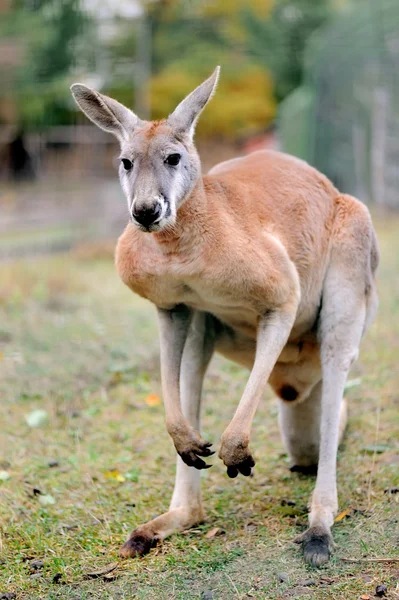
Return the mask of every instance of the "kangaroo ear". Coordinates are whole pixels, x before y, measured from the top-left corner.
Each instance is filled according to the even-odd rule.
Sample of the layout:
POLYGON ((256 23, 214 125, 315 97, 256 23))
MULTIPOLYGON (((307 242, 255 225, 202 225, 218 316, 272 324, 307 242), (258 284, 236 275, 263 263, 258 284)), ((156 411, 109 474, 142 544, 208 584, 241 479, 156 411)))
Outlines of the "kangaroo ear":
POLYGON ((220 69, 219 65, 210 77, 199 86, 182 101, 168 118, 168 123, 176 130, 183 133, 189 133, 190 137, 193 138, 196 123, 200 114, 216 90, 220 69))
POLYGON ((130 110, 115 100, 100 93, 80 83, 76 83, 71 86, 72 94, 76 103, 85 115, 100 128, 115 135, 120 142, 127 139, 135 128, 142 123, 138 117, 130 110))

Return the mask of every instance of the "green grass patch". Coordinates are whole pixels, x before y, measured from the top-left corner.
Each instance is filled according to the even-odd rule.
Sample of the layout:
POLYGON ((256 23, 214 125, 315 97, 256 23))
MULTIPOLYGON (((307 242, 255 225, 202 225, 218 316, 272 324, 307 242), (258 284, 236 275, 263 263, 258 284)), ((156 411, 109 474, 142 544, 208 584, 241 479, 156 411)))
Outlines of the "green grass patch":
MULTIPOLYGON (((350 410, 348 431, 339 454, 338 477, 340 508, 349 514, 333 527, 337 549, 329 565, 317 572, 306 567, 292 539, 306 527, 306 508, 315 479, 290 473, 278 431, 276 403, 268 392, 255 419, 252 446, 257 462, 254 478, 229 480, 216 456, 213 467, 202 475, 207 522, 194 530, 169 538, 144 559, 120 562, 108 579, 87 575, 118 560, 118 548, 133 528, 166 510, 173 488, 175 451, 164 427, 163 406, 147 406, 147 394, 159 394, 158 341, 154 308, 129 292, 117 278, 112 260, 81 259, 77 254, 6 264, 0 266, 0 390, 2 417, 0 436, 0 470, 8 475, 0 483, 0 593, 15 592, 18 599, 194 599, 206 592, 215 599, 256 598, 260 600, 311 597, 319 599, 358 599, 362 595, 373 597, 376 585, 386 583, 389 598, 398 598, 399 563, 345 562, 342 558, 366 559, 398 557, 399 494, 391 492, 399 483, 398 411, 399 311, 399 222, 398 217, 377 221, 382 257, 378 278, 380 305, 379 317, 362 343, 360 358, 349 377, 357 382, 346 390, 350 410), (28 426, 27 417, 40 409, 47 417, 36 427, 28 426), (207 540, 206 531, 217 526, 225 533, 207 540)), ((217 357, 211 366, 204 390, 204 436, 216 443, 235 410, 248 373, 217 357)))

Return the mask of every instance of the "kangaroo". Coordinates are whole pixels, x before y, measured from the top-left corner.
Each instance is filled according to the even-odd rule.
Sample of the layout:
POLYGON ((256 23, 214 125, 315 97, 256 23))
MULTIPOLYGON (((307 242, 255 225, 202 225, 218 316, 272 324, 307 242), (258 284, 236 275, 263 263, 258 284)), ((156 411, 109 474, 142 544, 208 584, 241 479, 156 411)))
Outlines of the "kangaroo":
POLYGON ((165 120, 145 122, 120 103, 79 83, 70 88, 79 107, 98 127, 117 136, 121 148, 119 178, 127 200, 130 220, 116 247, 116 267, 123 282, 135 293, 151 301, 157 308, 160 338, 161 375, 167 428, 178 454, 175 487, 168 512, 135 529, 120 550, 123 557, 143 555, 165 537, 198 524, 204 518, 200 486, 200 470, 211 466, 203 459, 215 453, 200 434, 201 389, 205 372, 214 351, 250 369, 249 379, 232 420, 222 435, 219 455, 230 477, 249 476, 255 464, 249 445, 252 421, 268 381, 279 399, 279 426, 294 470, 317 471, 317 478, 310 504, 309 529, 294 541, 301 544, 305 560, 316 568, 329 560, 332 547, 331 527, 338 508, 336 478, 337 449, 346 425, 346 406, 342 394, 351 364, 357 359, 360 340, 375 315, 378 303, 374 276, 380 256, 370 216, 366 206, 350 195, 340 193, 327 178, 302 160, 276 151, 261 151, 217 165, 204 177, 193 139, 197 119, 215 91, 220 68, 187 96, 165 120))

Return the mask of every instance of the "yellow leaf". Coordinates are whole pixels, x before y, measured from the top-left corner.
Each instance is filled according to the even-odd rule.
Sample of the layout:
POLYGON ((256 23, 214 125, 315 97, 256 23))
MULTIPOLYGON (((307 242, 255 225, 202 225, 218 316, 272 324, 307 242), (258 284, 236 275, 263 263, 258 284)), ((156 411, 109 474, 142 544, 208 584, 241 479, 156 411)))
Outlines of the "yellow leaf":
POLYGON ((161 402, 161 400, 159 396, 155 394, 149 394, 145 399, 146 404, 149 406, 156 406, 160 404, 161 402))
POLYGON ((351 509, 347 509, 338 514, 336 518, 335 517, 335 522, 339 522, 341 521, 350 513, 351 509))
POLYGON ((217 527, 215 527, 207 532, 205 536, 205 538, 207 538, 209 539, 222 534, 225 533, 221 528, 217 527))
POLYGON ((121 483, 126 481, 126 479, 117 469, 113 469, 111 470, 103 472, 106 479, 114 480, 121 483))
POLYGON ((0 361, 3 360, 4 356, 2 352, 0 352, 0 361))

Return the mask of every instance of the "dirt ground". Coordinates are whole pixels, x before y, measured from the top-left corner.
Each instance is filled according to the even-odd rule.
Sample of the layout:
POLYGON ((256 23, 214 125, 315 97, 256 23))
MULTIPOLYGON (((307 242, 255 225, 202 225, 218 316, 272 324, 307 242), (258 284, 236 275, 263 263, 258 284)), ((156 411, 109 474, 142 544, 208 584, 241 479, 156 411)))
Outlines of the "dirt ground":
MULTIPOLYGON (((346 393, 349 403, 349 427, 339 454, 338 475, 340 514, 333 531, 336 547, 331 563, 317 572, 305 566, 293 538, 306 527, 306 507, 315 479, 291 473, 278 432, 276 402, 268 391, 255 419, 252 446, 257 463, 253 478, 230 480, 215 455, 212 468, 202 473, 207 520, 200 527, 170 538, 141 560, 120 561, 117 550, 133 527, 166 510, 173 487, 175 453, 164 426, 160 391, 157 333, 153 307, 132 295, 117 278, 109 249, 89 247, 64 255, 0 264, 0 389, 1 407, 0 462, 0 598, 35 599, 205 599, 225 600, 252 598, 261 600, 302 598, 360 600, 373 599, 377 584, 387 586, 387 598, 399 598, 399 391, 399 216, 376 219, 382 254, 378 283, 381 303, 378 318, 362 344, 359 362, 354 366, 346 393)), ((206 378, 203 435, 216 443, 232 415, 248 373, 217 357, 206 378)))

